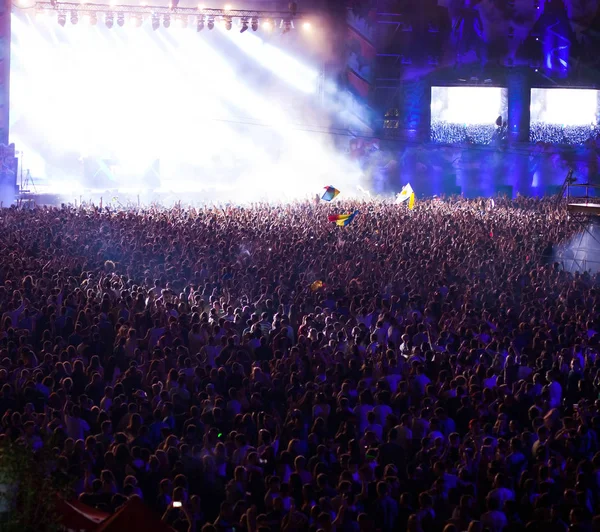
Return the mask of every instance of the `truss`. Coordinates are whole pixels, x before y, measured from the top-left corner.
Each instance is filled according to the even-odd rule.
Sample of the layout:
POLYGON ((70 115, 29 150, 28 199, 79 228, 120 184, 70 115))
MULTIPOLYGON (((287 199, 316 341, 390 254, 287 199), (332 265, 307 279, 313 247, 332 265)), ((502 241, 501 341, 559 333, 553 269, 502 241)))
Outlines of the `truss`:
POLYGON ((238 10, 234 9, 221 9, 166 6, 122 5, 112 5, 88 3, 60 2, 44 2, 35 3, 36 10, 60 13, 76 12, 81 13, 106 13, 136 15, 153 15, 188 16, 203 16, 208 19, 221 19, 225 18, 238 19, 262 19, 281 20, 287 22, 300 21, 306 16, 301 13, 293 13, 289 11, 238 10))

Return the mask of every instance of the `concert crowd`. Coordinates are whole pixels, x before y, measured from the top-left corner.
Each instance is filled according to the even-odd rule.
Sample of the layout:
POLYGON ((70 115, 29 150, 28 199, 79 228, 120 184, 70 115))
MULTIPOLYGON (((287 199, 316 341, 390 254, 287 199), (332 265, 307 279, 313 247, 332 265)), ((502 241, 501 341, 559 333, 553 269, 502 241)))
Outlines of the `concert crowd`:
POLYGON ((571 237, 577 229, 554 199, 499 200, 490 203, 454 198, 417 202, 415 209, 376 201, 189 209, 148 208, 134 211, 87 208, 4 209, 0 213, 0 396, 1 442, 24 446, 37 456, 52 455, 50 477, 82 503, 111 513, 137 496, 175 530, 213 532, 420 532, 597 531, 600 502, 600 278, 586 273, 569 274, 553 259, 552 246, 571 237), (329 224, 327 214, 360 210, 347 228, 329 224))

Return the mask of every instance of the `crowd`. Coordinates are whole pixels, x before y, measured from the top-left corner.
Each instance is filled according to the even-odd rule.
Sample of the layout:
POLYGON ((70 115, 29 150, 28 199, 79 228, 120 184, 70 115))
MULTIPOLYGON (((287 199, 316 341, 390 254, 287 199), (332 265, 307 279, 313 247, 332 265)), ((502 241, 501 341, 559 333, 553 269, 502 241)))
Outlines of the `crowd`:
POLYGON ((553 260, 552 246, 569 238, 576 229, 553 199, 496 200, 495 205, 458 198, 417 202, 415 210, 382 202, 272 205, 195 209, 101 210, 97 208, 4 209, 0 213, 0 440, 52 455, 50 476, 86 504, 112 513, 132 497, 140 498, 176 530, 212 532, 367 532, 588 531, 600 529, 596 516, 600 507, 600 291, 596 275, 567 273, 553 260), (360 213, 347 228, 327 223, 327 214, 358 209, 360 213))

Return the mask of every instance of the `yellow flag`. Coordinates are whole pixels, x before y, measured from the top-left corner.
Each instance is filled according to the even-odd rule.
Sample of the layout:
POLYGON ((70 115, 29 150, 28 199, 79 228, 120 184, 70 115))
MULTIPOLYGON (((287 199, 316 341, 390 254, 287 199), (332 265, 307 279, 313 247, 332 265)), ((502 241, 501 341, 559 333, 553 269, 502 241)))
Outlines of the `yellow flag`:
POLYGON ((414 208, 415 200, 415 195, 413 191, 410 196, 409 202, 408 205, 409 210, 411 210, 414 208))

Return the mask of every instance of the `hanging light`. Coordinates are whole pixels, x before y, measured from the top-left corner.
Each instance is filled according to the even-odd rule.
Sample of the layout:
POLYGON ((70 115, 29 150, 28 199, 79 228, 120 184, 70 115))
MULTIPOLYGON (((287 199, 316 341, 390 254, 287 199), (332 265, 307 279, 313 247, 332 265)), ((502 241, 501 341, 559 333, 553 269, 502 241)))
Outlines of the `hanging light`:
POLYGON ((197 28, 197 32, 199 32, 203 30, 205 25, 204 17, 205 16, 201 15, 199 16, 198 17, 197 28))
POLYGON ((95 26, 97 23, 97 14, 94 12, 93 11, 90 15, 89 20, 89 24, 93 26, 95 26))
POLYGON ((132 20, 133 18, 134 27, 141 27, 142 23, 143 25, 143 20, 142 15, 133 15, 132 20))
POLYGON ((287 33, 291 30, 292 26, 292 22, 290 20, 286 19, 287 20, 282 20, 280 27, 282 28, 282 32, 283 34, 287 33))
POLYGON ((158 14, 156 13, 152 13, 151 21, 152 23, 152 29, 156 31, 160 26, 160 18, 158 14))
POLYGON ((106 14, 105 19, 105 23, 107 28, 112 28, 114 23, 114 16, 112 12, 110 12, 106 14))
POLYGON ((187 16, 177 16, 175 19, 175 23, 177 27, 184 29, 187 28, 188 23, 188 19, 187 16))
POLYGON ((119 27, 123 27, 125 22, 125 18, 124 13, 121 12, 117 14, 117 24, 119 27))
POLYGON ((240 33, 243 33, 248 30, 248 20, 245 18, 244 17, 241 21, 241 26, 240 33))
POLYGON ((163 20, 163 25, 165 28, 169 28, 170 26, 170 16, 167 14, 165 14, 163 20))
POLYGON ((208 19, 207 26, 209 30, 212 30, 214 27, 215 22, 213 16, 210 16, 208 19))
POLYGON ((58 24, 62 27, 64 27, 66 23, 66 14, 63 12, 59 12, 58 15, 58 24))
POLYGON ((77 24, 78 22, 78 15, 77 11, 72 11, 71 13, 70 20, 72 24, 77 24))
POLYGON ((232 28, 232 18, 228 16, 226 17, 225 18, 225 26, 226 30, 231 30, 232 28))
POLYGON ((253 17, 251 20, 251 27, 253 31, 257 31, 258 29, 259 21, 257 17, 253 17))

